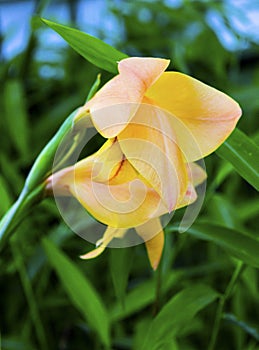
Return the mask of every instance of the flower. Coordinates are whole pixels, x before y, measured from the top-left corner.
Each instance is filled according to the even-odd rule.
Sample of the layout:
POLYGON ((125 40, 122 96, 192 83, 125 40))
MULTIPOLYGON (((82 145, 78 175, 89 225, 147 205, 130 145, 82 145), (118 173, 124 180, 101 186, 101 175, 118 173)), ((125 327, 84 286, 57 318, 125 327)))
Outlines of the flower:
POLYGON ((118 63, 119 74, 103 86, 78 112, 75 118, 76 125, 89 127, 89 119, 101 135, 108 139, 98 152, 72 166, 53 174, 47 181, 47 191, 54 190, 55 194, 73 196, 98 220, 108 226, 102 239, 98 242, 95 250, 82 256, 86 260, 100 254, 114 237, 123 237, 129 228, 134 227, 145 242, 151 264, 154 269, 158 266, 164 243, 163 229, 159 218, 164 214, 194 202, 197 196, 194 188, 206 179, 206 174, 194 161, 203 158, 220 146, 233 130, 241 114, 241 109, 235 101, 225 94, 187 75, 176 72, 164 72, 170 61, 157 58, 127 58, 118 63))
POLYGON ((125 156, 135 168, 151 185, 161 195, 170 212, 176 205, 179 196, 184 196, 187 186, 186 162, 192 162, 208 155, 220 146, 233 130, 241 114, 241 110, 239 106, 231 97, 187 75, 177 72, 164 72, 169 64, 169 60, 157 58, 140 58, 134 57, 121 60, 118 64, 119 74, 112 79, 99 90, 94 97, 83 106, 75 118, 75 122, 85 119, 88 123, 90 117, 95 127, 102 136, 109 138, 117 137, 118 141, 125 156), (134 139, 134 148, 132 143, 125 141, 134 139), (159 152, 165 156, 158 156, 159 152))

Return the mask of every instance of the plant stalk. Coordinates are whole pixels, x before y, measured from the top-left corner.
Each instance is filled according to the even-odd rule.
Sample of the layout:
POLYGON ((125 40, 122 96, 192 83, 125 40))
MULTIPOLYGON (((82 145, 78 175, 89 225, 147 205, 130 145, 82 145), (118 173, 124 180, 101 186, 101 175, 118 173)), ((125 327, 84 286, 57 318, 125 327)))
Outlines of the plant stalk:
POLYGON ((243 270, 245 266, 243 262, 239 261, 236 267, 228 284, 224 294, 220 297, 217 309, 211 338, 208 350, 214 350, 219 332, 221 320, 223 317, 224 310, 225 304, 227 300, 230 296, 237 281, 243 271, 243 270))

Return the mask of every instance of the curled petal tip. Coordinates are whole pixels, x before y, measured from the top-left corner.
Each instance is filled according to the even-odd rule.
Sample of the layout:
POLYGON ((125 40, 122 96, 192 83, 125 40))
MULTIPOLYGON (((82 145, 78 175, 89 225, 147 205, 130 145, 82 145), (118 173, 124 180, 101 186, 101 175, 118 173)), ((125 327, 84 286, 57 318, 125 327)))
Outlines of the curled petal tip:
POLYGON ((104 246, 101 246, 85 254, 79 256, 81 259, 86 260, 94 258, 98 256, 103 252, 105 248, 104 246))

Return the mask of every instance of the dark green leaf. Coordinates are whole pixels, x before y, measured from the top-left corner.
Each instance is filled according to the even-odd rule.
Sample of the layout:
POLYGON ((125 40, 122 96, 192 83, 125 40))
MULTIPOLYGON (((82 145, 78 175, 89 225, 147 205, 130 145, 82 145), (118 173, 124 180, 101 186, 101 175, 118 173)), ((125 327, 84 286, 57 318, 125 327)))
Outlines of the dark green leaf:
POLYGON ((259 268, 259 241, 255 238, 242 232, 221 226, 213 225, 209 223, 201 223, 199 224, 195 224, 190 228, 188 229, 187 233, 204 240, 211 241, 215 243, 228 251, 228 252, 244 262, 249 265, 259 268))
POLYGON ((111 274, 114 287, 117 298, 124 304, 124 298, 126 290, 128 279, 129 274, 132 261, 132 257, 133 249, 131 248, 123 248, 117 249, 115 248, 110 250, 109 261, 111 274))
POLYGON ((207 286, 203 285, 194 285, 183 290, 173 297, 162 309, 152 322, 147 332, 142 350, 156 350, 160 349, 177 335, 178 332, 187 325, 198 312, 216 299, 218 295, 216 292, 207 286))
POLYGON ((117 73, 117 62, 128 56, 120 52, 111 46, 107 44, 99 39, 78 30, 62 25, 53 22, 42 18, 42 21, 54 30, 66 40, 69 45, 77 52, 87 60, 98 67, 105 70, 115 74, 117 73))
POLYGON ((91 284, 83 274, 73 262, 51 242, 45 238, 43 242, 44 249, 52 266, 58 275, 69 297, 74 305, 83 315, 88 323, 97 333, 100 337, 103 343, 107 346, 110 344, 109 327, 108 317, 106 309, 100 297, 94 289, 91 284))
POLYGON ((248 136, 238 129, 235 130, 231 135, 224 143, 216 152, 219 156, 230 162, 234 167, 237 172, 248 182, 256 189, 259 190, 259 148, 248 136))
MULTIPOLYGON (((127 317, 133 314, 142 309, 151 303, 155 298, 155 279, 143 282, 132 290, 126 295, 124 304, 126 305, 123 309, 121 303, 117 303, 111 308, 110 315, 111 321, 117 321, 127 317)), ((183 276, 182 272, 175 272, 164 276, 164 282, 162 286, 162 291, 165 292, 169 290, 171 286, 183 276)))

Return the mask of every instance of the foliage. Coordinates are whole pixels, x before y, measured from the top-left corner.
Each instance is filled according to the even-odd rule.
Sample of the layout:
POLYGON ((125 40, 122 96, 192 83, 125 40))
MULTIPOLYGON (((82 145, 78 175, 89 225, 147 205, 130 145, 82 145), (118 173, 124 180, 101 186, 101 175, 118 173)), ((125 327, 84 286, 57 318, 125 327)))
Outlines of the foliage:
MULTIPOLYGON (((15 235, 1 253, 1 345, 3 349, 137 349, 166 349, 171 350, 212 349, 259 350, 259 302, 258 298, 259 236, 258 226, 259 202, 257 192, 259 184, 258 165, 259 134, 258 129, 259 49, 255 42, 247 41, 245 49, 228 50, 208 23, 208 14, 213 10, 225 21, 240 43, 246 39, 236 33, 228 19, 223 2, 187 1, 177 7, 170 6, 165 2, 139 1, 133 2, 109 2, 110 11, 116 16, 124 30, 124 35, 116 40, 116 50, 82 33, 49 22, 45 22, 58 31, 73 48, 80 51, 81 57, 70 48, 62 49, 59 62, 52 62, 52 68, 63 73, 49 78, 42 74, 42 68, 50 63, 38 60, 34 54, 41 47, 38 39, 47 27, 43 24, 32 27, 30 39, 26 49, 20 55, 2 63, 0 74, 5 83, 1 96, 0 215, 4 214, 18 196, 32 164, 38 154, 71 112, 83 103, 99 71, 104 83, 116 70, 116 61, 125 55, 169 57, 172 61, 170 69, 180 70, 224 91, 239 101, 244 113, 238 128, 217 152, 206 159, 208 185, 204 205, 194 225, 186 233, 178 234, 174 225, 181 217, 181 211, 177 212, 166 229, 166 244, 163 261, 157 272, 151 271, 142 245, 132 248, 108 250, 98 259, 85 262, 77 258, 92 246, 77 236, 63 223, 53 200, 47 199, 32 210, 31 214, 16 228, 15 235)), ((107 39, 104 32, 100 31, 100 38, 107 39)))

